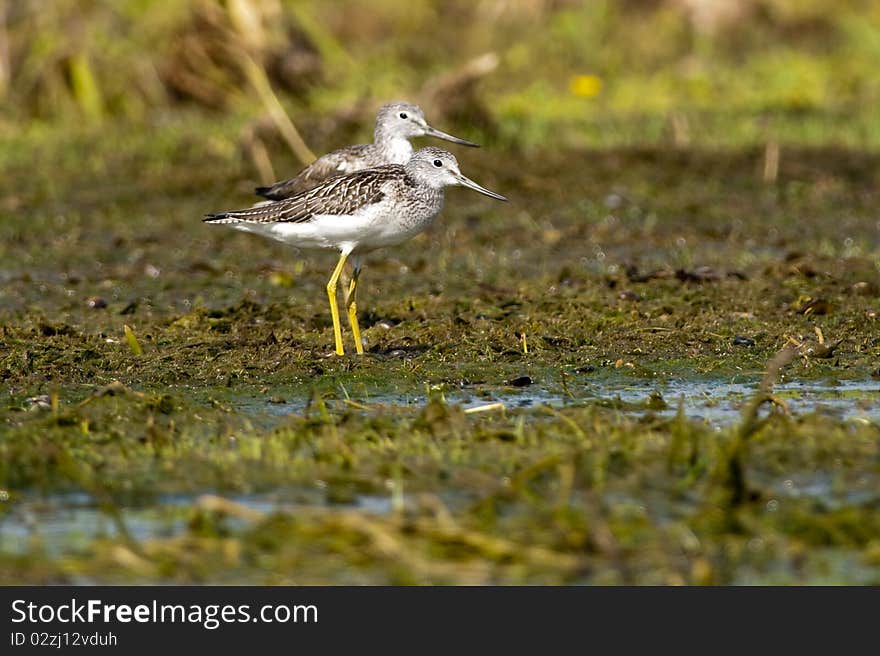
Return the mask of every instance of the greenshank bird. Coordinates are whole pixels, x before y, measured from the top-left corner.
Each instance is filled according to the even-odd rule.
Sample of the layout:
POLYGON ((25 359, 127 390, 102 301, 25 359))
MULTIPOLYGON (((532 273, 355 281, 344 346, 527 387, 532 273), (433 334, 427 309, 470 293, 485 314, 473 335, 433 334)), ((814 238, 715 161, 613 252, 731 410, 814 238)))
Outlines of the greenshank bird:
POLYGON ((344 351, 336 296, 338 279, 347 261, 351 264, 352 274, 345 302, 357 353, 363 354, 363 344, 358 323, 355 297, 364 255, 379 248, 398 245, 426 229, 442 211, 445 187, 460 185, 502 201, 506 198, 481 186, 461 173, 456 157, 441 149, 429 147, 417 150, 405 165, 393 164, 362 170, 328 179, 311 189, 284 200, 267 203, 246 209, 210 214, 203 220, 209 223, 230 225, 234 228, 263 235, 303 249, 334 249, 340 251, 340 258, 326 286, 333 325, 336 355, 344 355, 344 351))
POLYGON ((408 139, 421 136, 431 136, 471 147, 480 147, 474 143, 437 130, 428 124, 421 108, 413 104, 402 102, 396 102, 385 105, 378 111, 372 144, 354 145, 334 151, 319 158, 294 177, 267 187, 256 187, 256 194, 270 200, 282 200, 296 195, 316 186, 322 181, 333 176, 389 164, 405 164, 413 154, 413 148, 408 139))

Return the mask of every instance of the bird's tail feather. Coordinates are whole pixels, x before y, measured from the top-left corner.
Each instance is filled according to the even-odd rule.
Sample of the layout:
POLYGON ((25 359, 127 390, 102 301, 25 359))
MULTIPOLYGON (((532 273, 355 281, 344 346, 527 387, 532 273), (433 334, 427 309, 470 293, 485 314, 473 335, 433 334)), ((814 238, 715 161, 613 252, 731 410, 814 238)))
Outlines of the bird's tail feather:
POLYGON ((234 213, 228 212, 224 212, 220 213, 216 213, 208 214, 203 218, 203 222, 221 224, 237 223, 242 221, 243 219, 234 215, 234 213))

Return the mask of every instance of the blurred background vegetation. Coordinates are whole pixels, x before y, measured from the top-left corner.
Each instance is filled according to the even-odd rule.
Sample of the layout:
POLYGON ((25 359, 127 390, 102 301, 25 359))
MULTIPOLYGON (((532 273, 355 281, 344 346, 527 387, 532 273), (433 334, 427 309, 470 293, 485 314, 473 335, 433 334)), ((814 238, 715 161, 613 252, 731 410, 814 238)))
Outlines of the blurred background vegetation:
POLYGON ((773 139, 866 146, 880 143, 875 107, 880 99, 880 3, 870 0, 387 0, 51 0, 7 0, 0 5, 0 135, 34 135, 54 126, 91 129, 112 123, 159 130, 180 116, 217 126, 217 134, 236 134, 263 178, 274 175, 268 160, 273 148, 289 146, 298 159, 367 136, 377 104, 396 98, 423 103, 430 121, 491 144, 514 146, 598 146, 667 141, 676 145, 757 142, 773 139))

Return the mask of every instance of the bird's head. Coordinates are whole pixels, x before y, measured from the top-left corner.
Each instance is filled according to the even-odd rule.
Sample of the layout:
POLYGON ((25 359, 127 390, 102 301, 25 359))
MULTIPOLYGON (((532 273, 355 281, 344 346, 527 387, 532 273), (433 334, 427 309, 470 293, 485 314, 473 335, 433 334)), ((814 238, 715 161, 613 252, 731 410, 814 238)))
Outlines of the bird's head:
POLYGON ((449 186, 464 186, 495 199, 506 201, 506 198, 485 188, 463 175, 460 171, 457 159, 449 152, 438 148, 427 147, 415 151, 406 166, 407 171, 420 182, 434 188, 439 189, 449 186))
POLYGON ((377 114, 376 131, 377 140, 386 137, 410 138, 424 136, 431 136, 459 144, 478 148, 478 144, 462 139, 436 129, 428 124, 421 108, 414 104, 403 102, 394 102, 382 106, 377 114))

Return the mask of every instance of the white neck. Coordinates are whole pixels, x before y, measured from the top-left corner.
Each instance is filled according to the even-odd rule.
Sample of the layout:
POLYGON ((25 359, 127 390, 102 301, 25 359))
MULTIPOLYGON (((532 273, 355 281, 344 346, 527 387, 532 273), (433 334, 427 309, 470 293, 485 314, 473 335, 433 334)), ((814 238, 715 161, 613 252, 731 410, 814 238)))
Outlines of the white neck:
POLYGON ((381 149, 383 154, 387 159, 388 163, 400 164, 404 164, 408 162, 413 152, 413 148, 408 139, 401 137, 389 137, 375 144, 381 149))

